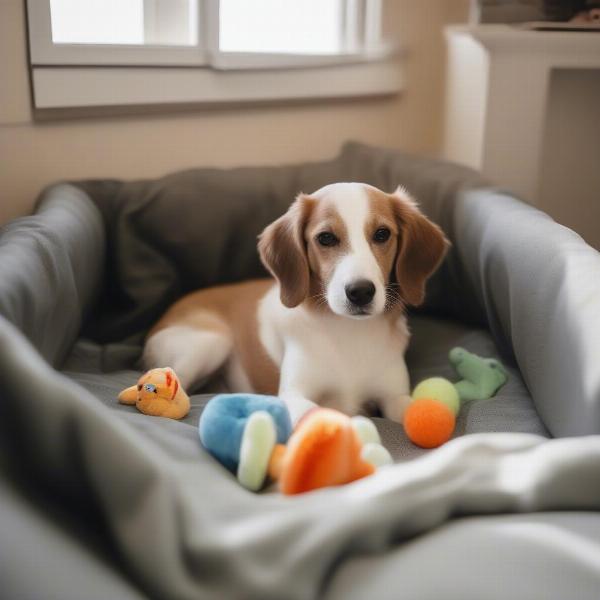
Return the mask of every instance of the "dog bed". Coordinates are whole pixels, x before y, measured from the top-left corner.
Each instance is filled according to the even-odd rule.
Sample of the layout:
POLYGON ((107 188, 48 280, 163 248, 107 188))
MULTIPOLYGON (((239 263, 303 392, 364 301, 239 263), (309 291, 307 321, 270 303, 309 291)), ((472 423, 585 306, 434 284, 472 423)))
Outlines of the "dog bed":
POLYGON ((59 183, 43 191, 34 215, 9 223, 0 234, 0 540, 0 577, 6 597, 83 598, 398 598, 507 598, 597 598, 600 579, 600 413, 600 256, 574 233, 462 167, 349 142, 332 161, 285 167, 189 170, 154 180, 129 182, 106 180, 59 183), (336 181, 363 181, 389 191, 402 183, 454 243, 449 256, 429 285, 426 305, 408 319, 414 336, 406 359, 414 382, 429 375, 453 376, 446 354, 455 345, 504 361, 511 378, 494 399, 467 404, 461 412, 454 440, 434 451, 419 450, 409 443, 399 425, 377 418, 376 424, 397 465, 358 482, 291 498, 247 492, 198 445, 198 415, 220 382, 191 397, 192 411, 182 422, 148 417, 115 402, 118 391, 136 381, 143 334, 175 298, 192 289, 264 275, 255 250, 257 233, 285 210, 296 194, 336 181))

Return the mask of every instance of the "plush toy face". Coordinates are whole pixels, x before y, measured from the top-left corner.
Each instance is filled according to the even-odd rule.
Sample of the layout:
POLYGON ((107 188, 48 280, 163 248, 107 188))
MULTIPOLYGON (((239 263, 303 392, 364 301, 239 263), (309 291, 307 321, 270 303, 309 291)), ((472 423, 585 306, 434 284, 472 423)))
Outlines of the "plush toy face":
POLYGON ((485 359, 469 352, 462 348, 454 348, 450 354, 450 360, 458 373, 465 379, 473 383, 478 383, 482 378, 491 379, 498 384, 506 382, 507 374, 503 366, 498 360, 492 359, 485 359))
POLYGON ((181 387, 177 377, 171 367, 153 369, 144 374, 138 381, 137 385, 133 386, 122 391, 119 395, 119 400, 122 404, 135 405, 142 413, 154 416, 162 416, 177 419, 183 418, 190 410, 190 399, 181 387))
POLYGON ((157 400, 169 401, 174 399, 179 389, 179 382, 175 374, 172 369, 168 368, 161 368, 153 369, 144 374, 138 381, 137 388, 137 403, 141 402, 145 403, 157 400))
POLYGON ((507 374, 505 369, 503 365, 497 360, 493 359, 484 359, 489 368, 489 372, 495 381, 498 386, 504 384, 507 378, 507 374))

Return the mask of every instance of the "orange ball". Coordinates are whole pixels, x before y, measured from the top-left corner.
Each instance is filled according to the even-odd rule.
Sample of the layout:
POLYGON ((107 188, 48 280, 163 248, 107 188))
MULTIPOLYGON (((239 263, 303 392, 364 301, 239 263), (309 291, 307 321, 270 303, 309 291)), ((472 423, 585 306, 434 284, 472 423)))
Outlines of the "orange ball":
POLYGON ((423 448, 435 448, 449 440, 455 428, 455 416, 448 406, 434 398, 420 398, 413 401, 406 410, 403 423, 406 434, 413 443, 423 448))

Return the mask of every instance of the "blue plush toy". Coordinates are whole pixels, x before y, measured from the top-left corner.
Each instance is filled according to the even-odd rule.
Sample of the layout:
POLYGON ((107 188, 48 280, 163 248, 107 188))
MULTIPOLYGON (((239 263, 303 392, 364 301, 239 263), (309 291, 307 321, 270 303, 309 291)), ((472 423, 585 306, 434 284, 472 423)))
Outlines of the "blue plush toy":
POLYGON ((201 443, 217 460, 236 475, 241 484, 248 489, 257 490, 261 488, 266 476, 271 455, 276 444, 285 444, 290 436, 292 427, 289 413, 284 403, 277 397, 253 394, 221 394, 212 398, 202 413, 199 424, 199 432, 201 443))

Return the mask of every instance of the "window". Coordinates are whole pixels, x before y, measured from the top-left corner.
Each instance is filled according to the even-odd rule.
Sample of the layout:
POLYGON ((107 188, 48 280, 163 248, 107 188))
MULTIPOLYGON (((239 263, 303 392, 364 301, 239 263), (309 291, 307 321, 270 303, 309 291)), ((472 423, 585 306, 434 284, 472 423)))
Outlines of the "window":
POLYGON ((400 86, 398 72, 392 75, 389 64, 382 66, 382 60, 391 56, 391 46, 381 38, 381 0, 27 0, 31 64, 36 108, 55 108, 69 106, 98 106, 127 104, 215 102, 379 93, 389 93, 400 86), (307 70, 312 70, 315 75, 313 86, 307 70), (369 63, 380 65, 368 70, 369 63), (182 68, 199 67, 189 72, 182 68))
POLYGON ((50 7, 52 42, 56 44, 80 43, 91 44, 144 44, 143 4, 141 0, 108 0, 104 2, 79 2, 75 0, 50 0, 50 7))
POLYGON ((167 45, 196 46, 198 41, 197 0, 170 0, 166 2, 142 0, 50 0, 50 14, 52 42, 58 44, 167 45))
POLYGON ((282 2, 278 0, 259 0, 252 2, 241 0, 221 0, 219 19, 219 50, 226 52, 251 52, 313 54, 337 54, 343 52, 343 0, 306 0, 302 2, 282 2))
POLYGON ((122 66, 139 65, 159 66, 164 65, 176 66, 201 65, 206 63, 204 41, 200 35, 201 17, 198 11, 204 3, 200 0, 28 0, 28 16, 31 62, 33 66, 50 65, 118 65, 122 66))

